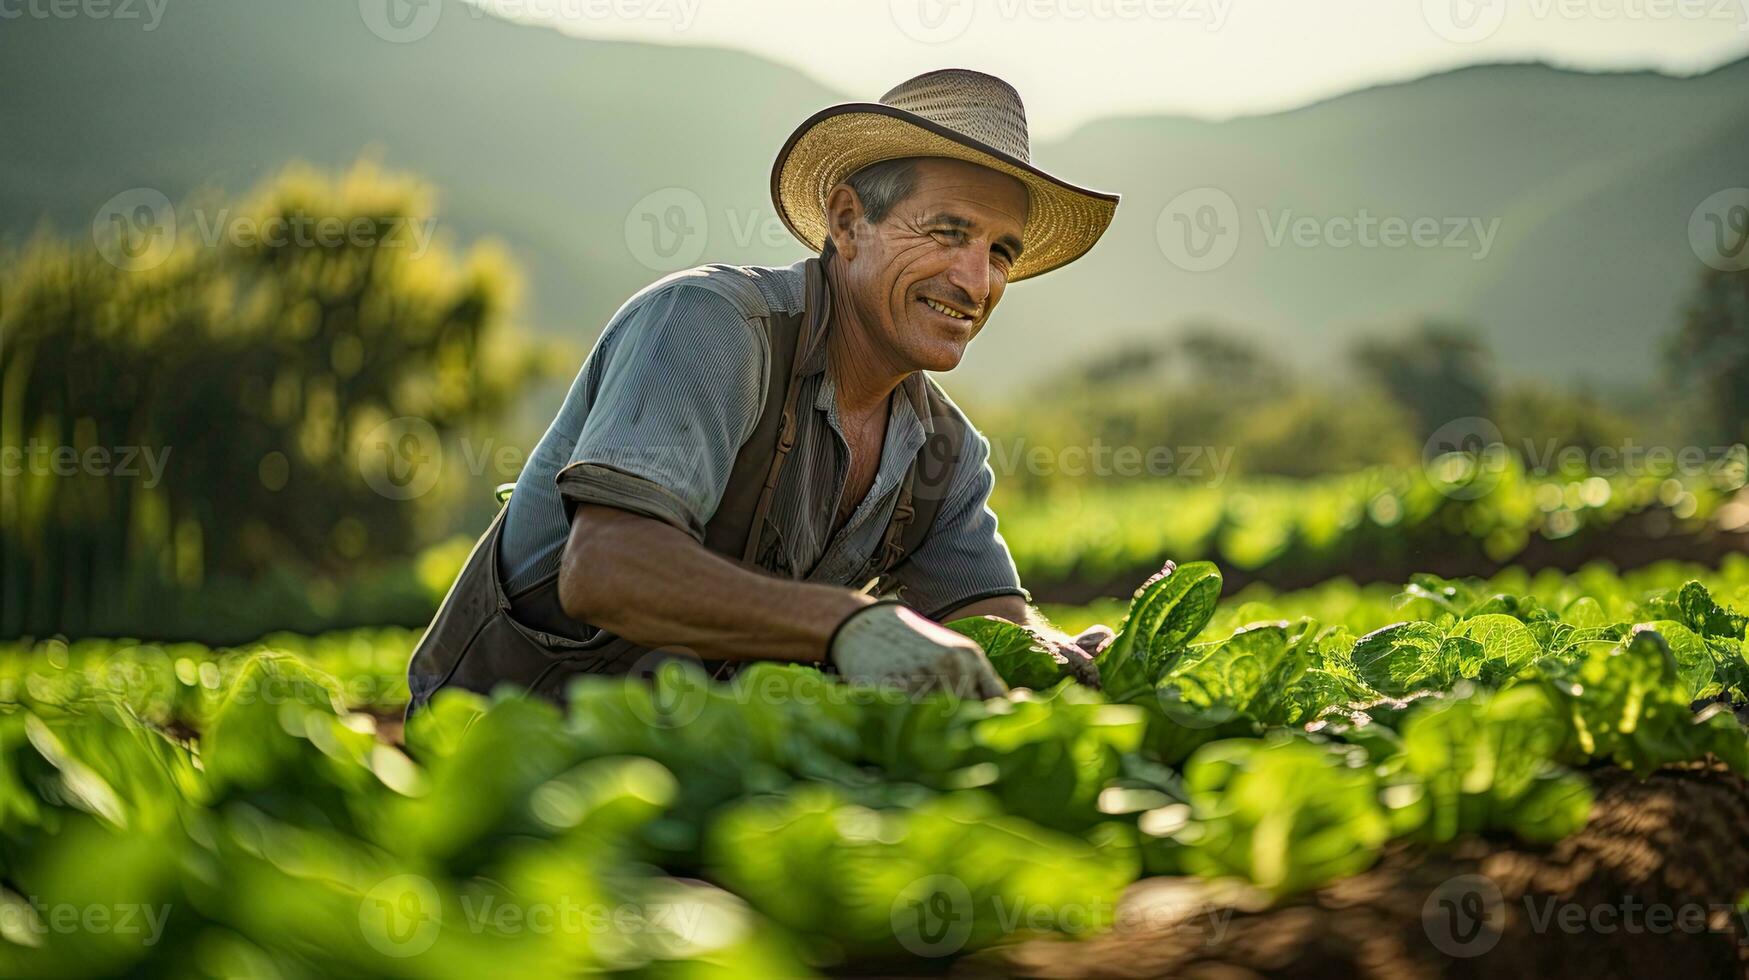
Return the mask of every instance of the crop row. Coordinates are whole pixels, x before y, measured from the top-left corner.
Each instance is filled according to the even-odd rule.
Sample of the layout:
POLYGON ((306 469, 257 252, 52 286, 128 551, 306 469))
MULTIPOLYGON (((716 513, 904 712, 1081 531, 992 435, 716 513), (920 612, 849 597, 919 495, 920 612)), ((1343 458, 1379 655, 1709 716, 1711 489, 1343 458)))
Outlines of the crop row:
POLYGON ((1749 528, 1749 496, 1739 493, 1745 478, 1735 467, 1688 477, 1528 473, 1513 457, 1504 457, 1487 470, 1464 470, 1459 480, 1443 464, 1414 469, 1384 467, 1308 480, 1244 478, 1223 487, 1164 480, 1088 482, 997 500, 1001 528, 1024 579, 1041 598, 1082 602, 1152 566, 1162 554, 1214 561, 1244 577, 1299 588, 1340 574, 1368 581, 1400 581, 1413 571, 1431 570, 1450 575, 1476 574, 1512 561, 1571 568, 1597 558, 1635 565, 1665 557, 1700 556, 1706 540, 1749 528))
POLYGON ((1143 874, 1233 879, 1268 901, 1367 868, 1391 839, 1437 846, 1476 832, 1554 841, 1585 825, 1592 795, 1585 768, 1610 763, 1643 774, 1665 764, 1709 758, 1749 772, 1749 736, 1730 709, 1749 700, 1744 617, 1718 597, 1739 595, 1743 567, 1645 592, 1599 574, 1557 592, 1502 594, 1477 584, 1417 577, 1395 602, 1398 621, 1364 634, 1303 618, 1226 627, 1215 567, 1195 562, 1153 578, 1134 596, 1120 638, 1099 659, 1103 693, 1064 682, 1050 650, 1022 629, 979 619, 957 625, 979 638, 1017 693, 989 702, 846 687, 808 668, 760 665, 721 685, 676 662, 644 680, 587 679, 573 689, 568 712, 528 699, 446 695, 410 721, 398 746, 347 705, 386 706, 394 697, 354 683, 387 670, 395 637, 358 635, 206 656, 195 649, 51 642, 11 651, 0 689, 0 973, 15 975, 163 974, 424 975, 610 968, 789 975, 855 958, 950 955, 1036 931, 1080 934, 1110 926, 1122 889, 1143 874), (120 929, 120 909, 135 910, 152 929, 120 929), (312 664, 359 672, 340 679, 312 664))

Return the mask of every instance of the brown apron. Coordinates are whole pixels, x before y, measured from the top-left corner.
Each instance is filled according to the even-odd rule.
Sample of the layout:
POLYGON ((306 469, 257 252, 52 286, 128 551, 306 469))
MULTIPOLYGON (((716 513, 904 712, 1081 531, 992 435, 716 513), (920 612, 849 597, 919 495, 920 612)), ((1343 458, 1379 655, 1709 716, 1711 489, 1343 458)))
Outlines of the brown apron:
MULTIPOLYGON (((409 662, 410 714, 424 706, 438 689, 452 686, 485 694, 504 683, 560 702, 571 678, 581 674, 624 674, 641 664, 649 667, 662 653, 566 617, 558 600, 556 571, 515 596, 507 595, 501 580, 498 550, 505 512, 502 508, 476 545, 409 662)), ((798 314, 774 314, 765 318, 773 367, 761 417, 739 450, 717 510, 705 528, 704 547, 776 576, 780 541, 771 531, 770 509, 782 466, 796 443, 798 382, 809 351, 824 338, 830 306, 826 278, 818 258, 805 263, 804 309, 798 314)), ((949 472, 940 462, 957 459, 966 435, 937 387, 925 385, 936 426, 907 471, 877 559, 874 588, 891 582, 891 573, 920 546, 941 505, 949 472)), ((729 676, 740 664, 705 661, 713 676, 729 676)))

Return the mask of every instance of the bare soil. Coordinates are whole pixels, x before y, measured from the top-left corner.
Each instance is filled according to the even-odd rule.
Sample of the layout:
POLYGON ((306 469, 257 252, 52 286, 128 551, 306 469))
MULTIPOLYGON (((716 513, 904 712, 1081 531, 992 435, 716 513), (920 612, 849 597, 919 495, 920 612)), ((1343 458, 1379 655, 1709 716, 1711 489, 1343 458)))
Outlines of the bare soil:
POLYGON ((1749 784, 1720 767, 1696 766, 1663 770, 1643 781, 1614 768, 1592 772, 1599 795, 1587 829, 1557 844, 1540 848, 1512 840, 1468 839, 1442 851, 1397 845, 1370 871, 1274 906, 1246 911, 1190 879, 1149 879, 1135 885, 1120 906, 1118 929, 1086 940, 1034 940, 986 951, 955 964, 952 977, 1131 978, 1175 977, 1217 980, 1270 977, 1417 980, 1424 978, 1672 977, 1749 979, 1749 784))

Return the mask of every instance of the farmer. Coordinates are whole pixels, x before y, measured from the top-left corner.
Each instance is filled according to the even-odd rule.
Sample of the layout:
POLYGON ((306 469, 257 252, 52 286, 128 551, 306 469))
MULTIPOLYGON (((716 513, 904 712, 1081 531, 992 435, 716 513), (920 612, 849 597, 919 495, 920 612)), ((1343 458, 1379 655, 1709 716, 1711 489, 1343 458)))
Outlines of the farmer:
POLYGON ((830 106, 802 122, 777 155, 770 180, 774 204, 789 230, 817 255, 786 268, 709 265, 670 275, 631 297, 610 320, 501 512, 481 539, 412 658, 409 673, 414 708, 446 684, 484 692, 503 682, 557 699, 574 675, 641 672, 665 656, 691 657, 720 676, 751 660, 827 665, 848 680, 992 697, 1006 689, 977 645, 938 623, 983 614, 1032 627, 1081 673, 1112 631, 1101 626, 1073 638, 1054 631, 1031 608, 988 502, 993 483, 988 443, 924 371, 951 371, 992 315, 1008 284, 1068 264, 1094 246, 1114 215, 1118 197, 1073 186, 1029 164, 1029 136, 1020 95, 1000 78, 951 68, 911 78, 875 102, 830 106))

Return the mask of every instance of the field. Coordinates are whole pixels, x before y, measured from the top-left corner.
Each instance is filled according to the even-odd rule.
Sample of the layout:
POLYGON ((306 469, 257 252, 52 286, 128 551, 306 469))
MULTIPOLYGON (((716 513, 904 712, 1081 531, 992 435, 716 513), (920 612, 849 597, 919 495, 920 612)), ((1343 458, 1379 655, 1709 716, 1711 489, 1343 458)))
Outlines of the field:
POLYGON ((1006 496, 996 506, 1019 569, 1034 594, 1055 601, 1081 603, 1098 596, 1123 594, 1166 555, 1217 561, 1234 581, 1303 589, 1338 575, 1392 583, 1422 571, 1450 576, 1486 574, 1506 563, 1528 568, 1575 569, 1599 559, 1630 568, 1667 558, 1712 561, 1738 548, 1729 532, 1749 526, 1749 499, 1732 496, 1749 481, 1749 459, 1732 454, 1702 474, 1648 473, 1607 478, 1584 470, 1531 473, 1515 458, 1451 453, 1423 467, 1382 466, 1306 479, 1247 477, 1208 487, 1185 481, 1057 481, 1035 493, 1006 496))
MULTIPOLYGON (((841 44, 780 44, 752 19, 689 3, 514 11, 474 0, 192 0, 134 3, 1 1, 0 76, 27 81, 0 150, 0 978, 50 977, 896 976, 1350 980, 1668 975, 1749 979, 1749 189, 1749 58, 1723 16, 1615 17, 1612 11, 1400 4, 1391 19, 1298 3, 1285 18, 1205 4, 951 4, 791 4, 784 25, 885 56, 845 60, 841 44), (1067 634, 1111 627, 1111 645, 1068 663, 1062 637, 990 618, 944 624, 976 642, 1012 691, 989 700, 844 684, 871 672, 758 662, 719 682, 685 659, 642 658, 629 677, 549 670, 550 699, 446 691, 408 718, 407 660, 510 491, 520 511, 576 463, 589 497, 693 530, 750 523, 762 564, 823 586, 882 588, 919 604, 1009 556, 1032 605, 1067 634), (1052 54, 1009 81, 932 75, 907 102, 895 66, 961 62, 996 39, 1052 54), (1074 209, 976 168, 989 139, 1099 193, 1074 209), (813 406, 769 397, 790 362, 783 309, 827 330, 793 362, 820 380, 813 406), (894 105, 804 135, 795 124, 884 90, 894 105), (927 371, 955 401, 911 413, 893 385, 927 371), (818 253, 826 286, 734 267, 788 265, 818 253), (789 456, 749 515, 732 485, 789 456), (926 534, 893 566, 876 523, 926 534), (784 504, 816 479, 848 515, 784 504), (979 309, 951 330, 913 298, 979 309), (1076 269, 1007 288, 1038 257, 1076 269), (1099 79, 1061 64, 1076 44, 1100 59, 1099 79)), ((702 553, 669 552, 656 578, 695 605, 648 626, 645 578, 569 550, 587 620, 645 639, 743 655, 777 649, 734 610, 795 592, 712 576, 702 553)), ((823 644, 924 686, 947 646, 992 694, 974 650, 941 632, 856 650, 856 628, 823 644)))
POLYGON ((645 682, 590 680, 574 688, 568 715, 543 703, 448 694, 401 730, 402 668, 413 630, 270 637, 241 649, 59 639, 0 650, 0 975, 434 976, 606 969, 679 976, 801 975, 845 970, 1078 976, 1143 964, 1165 973, 1203 962, 1270 972, 1288 962, 1387 976, 1445 969, 1523 973, 1576 942, 1607 951, 1622 937, 1534 929, 1536 902, 1653 902, 1705 910, 1678 946, 1641 933, 1616 962, 1687 962, 1708 976, 1749 972, 1749 786, 1749 661, 1744 660, 1749 559, 1734 554, 1713 568, 1667 562, 1619 575, 1608 568, 1358 587, 1340 581, 1280 594, 1257 585, 1222 601, 1220 569, 1197 561, 1151 579, 1129 603, 1057 611, 1062 623, 1122 619, 1120 638, 1099 660, 1103 694, 1062 681, 1056 662, 1021 629, 966 621, 1018 694, 989 703, 845 687, 807 669, 762 665, 716 687, 678 663, 645 682))

